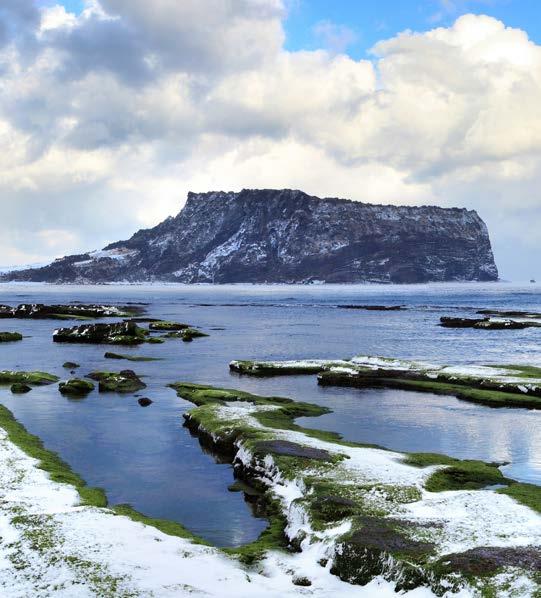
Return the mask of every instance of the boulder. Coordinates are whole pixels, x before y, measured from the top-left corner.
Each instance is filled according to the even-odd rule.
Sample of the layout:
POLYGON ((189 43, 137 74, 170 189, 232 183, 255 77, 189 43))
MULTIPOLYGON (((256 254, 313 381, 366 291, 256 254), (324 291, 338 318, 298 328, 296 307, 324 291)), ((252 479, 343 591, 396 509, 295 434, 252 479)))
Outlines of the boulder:
POLYGON ((0 342, 8 342, 19 341, 23 339, 23 337, 20 333, 16 332, 0 332, 0 342))
POLYGON ((92 391, 95 387, 93 383, 86 380, 74 378, 67 381, 59 383, 59 389, 60 393, 65 395, 80 396, 84 396, 92 391))
POLYGON ((30 391, 31 391, 31 387, 28 385, 24 383, 13 383, 11 387, 11 392, 14 394, 24 394, 30 391))
POLYGON ((124 370, 118 373, 110 372, 101 372, 97 371, 89 374, 88 377, 99 382, 98 391, 103 392, 133 393, 147 386, 142 382, 135 372, 131 370, 124 370))
POLYGON ((77 368, 81 366, 77 363, 68 361, 63 364, 63 368, 65 368, 71 370, 72 370, 77 368))

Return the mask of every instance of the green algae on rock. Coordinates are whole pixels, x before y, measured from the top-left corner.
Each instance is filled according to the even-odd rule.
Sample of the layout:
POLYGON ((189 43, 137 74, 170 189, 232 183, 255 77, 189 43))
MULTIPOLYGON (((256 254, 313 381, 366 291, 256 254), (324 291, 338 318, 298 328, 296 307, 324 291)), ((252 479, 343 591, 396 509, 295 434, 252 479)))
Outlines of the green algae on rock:
POLYGON ((98 391, 103 392, 132 393, 137 391, 146 387, 146 384, 131 370, 123 370, 117 373, 113 372, 100 372, 98 371, 92 372, 86 377, 99 382, 98 391))
POLYGON ((191 342, 195 338, 209 337, 209 335, 196 328, 190 327, 179 330, 169 332, 162 337, 165 338, 178 338, 185 342, 191 342))
POLYGON ((67 328, 61 328, 54 331, 53 336, 53 342, 95 344, 128 345, 135 345, 145 343, 148 332, 138 326, 133 322, 121 322, 109 324, 104 323, 83 325, 67 328))
POLYGON ((320 373, 324 369, 330 367, 331 364, 339 365, 346 362, 339 361, 331 362, 329 360, 308 359, 288 362, 272 361, 236 360, 230 362, 229 367, 231 371, 241 374, 264 377, 272 376, 293 375, 312 375, 320 373))
POLYGON ((69 370, 75 369, 80 367, 80 364, 73 362, 68 361, 64 363, 62 367, 66 369, 71 369, 69 370))
POLYGON ((59 386, 59 390, 61 394, 67 395, 78 396, 84 396, 91 392, 95 387, 93 383, 89 381, 81 379, 74 378, 64 382, 60 382, 59 386))
POLYGON ((496 407, 503 406, 520 407, 532 409, 541 409, 541 369, 528 366, 515 365, 459 366, 450 366, 390 358, 360 355, 347 360, 303 360, 281 361, 231 361, 230 370, 248 375, 259 376, 318 374, 318 383, 323 386, 344 386, 364 388, 377 387, 385 387, 430 392, 439 394, 455 396, 460 399, 496 407))
POLYGON ((11 385, 10 389, 13 394, 25 394, 31 391, 32 390, 30 386, 26 384, 22 383, 15 383, 11 385))
POLYGON ((378 576, 395 582, 397 591, 425 585, 439 595, 466 587, 481 588, 481 593, 518 576, 531 581, 535 575, 531 567, 518 565, 516 554, 498 553, 497 566, 490 566, 490 580, 483 568, 472 576, 469 572, 478 549, 499 549, 502 537, 533 533, 532 539, 521 537, 522 552, 530 554, 530 561, 537 562, 541 540, 541 519, 519 495, 530 494, 501 474, 495 465, 472 461, 464 462, 440 455, 401 454, 342 441, 335 433, 321 438, 294 423, 292 419, 309 411, 323 413, 323 408, 278 397, 263 397, 240 391, 179 382, 172 385, 179 395, 198 406, 185 414, 186 424, 206 446, 232 460, 237 478, 260 490, 264 501, 275 509, 271 521, 275 527, 272 541, 258 552, 244 554, 251 562, 271 547, 285 544, 292 550, 312 550, 315 545, 321 545, 322 564, 330 562, 331 572, 352 583, 364 584, 378 576), (476 513, 465 522, 462 515, 456 521, 446 513, 462 513, 465 504, 476 513), (515 499, 527 506, 516 503, 501 495, 515 488, 515 499), (518 523, 509 525, 512 520, 531 521, 531 525, 516 530, 518 523), (461 546, 450 555, 447 551, 448 537, 453 537, 453 546, 461 546), (444 567, 451 560, 462 566, 444 567), (498 491, 491 490, 495 483, 503 488, 498 491))
POLYGON ((32 385, 44 385, 51 384, 58 382, 59 378, 57 376, 43 372, 36 371, 34 372, 5 370, 0 372, 0 384, 11 384, 20 383, 32 385))
POLYGON ((0 343, 5 342, 21 341, 23 338, 22 334, 21 334, 17 332, 0 332, 0 343))

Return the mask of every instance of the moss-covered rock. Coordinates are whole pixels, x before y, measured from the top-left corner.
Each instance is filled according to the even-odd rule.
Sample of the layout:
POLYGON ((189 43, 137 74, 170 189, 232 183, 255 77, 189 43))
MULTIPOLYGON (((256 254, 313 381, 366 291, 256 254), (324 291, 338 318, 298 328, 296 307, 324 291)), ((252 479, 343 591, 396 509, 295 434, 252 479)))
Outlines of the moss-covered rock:
POLYGON ((16 383, 12 384, 10 389, 13 394, 23 394, 27 393, 31 391, 31 387, 29 385, 22 383, 16 383))
POLYGON ((188 327, 181 330, 170 332, 163 337, 166 338, 178 338, 185 342, 191 342, 195 338, 200 338, 210 336, 198 329, 192 327, 188 327))
MULTIPOLYGON (((531 490, 504 477, 495 464, 460 460, 442 455, 420 453, 401 456, 380 450, 368 456, 366 446, 342 441, 338 435, 330 433, 320 437, 314 431, 295 425, 294 418, 309 413, 320 414, 326 411, 320 407, 279 397, 262 397, 238 390, 217 388, 194 384, 178 383, 173 385, 181 397, 191 401, 198 406, 185 414, 186 424, 205 447, 233 462, 236 477, 259 492, 257 500, 269 505, 284 500, 282 518, 273 515, 271 520, 276 528, 271 543, 257 550, 253 547, 241 555, 249 564, 263 555, 265 550, 286 543, 289 549, 299 551, 319 541, 333 548, 320 563, 324 566, 331 562, 331 572, 350 583, 365 584, 380 576, 395 583, 397 592, 427 585, 437 595, 460 590, 471 583, 483 593, 501 587, 493 579, 483 580, 483 574, 460 565, 461 559, 443 554, 446 520, 431 515, 409 518, 404 505, 426 500, 425 489, 433 492, 473 490, 481 492, 487 501, 494 501, 494 485, 501 488, 495 492, 508 493, 524 504, 535 508, 539 500, 531 490), (397 471, 397 481, 393 485, 385 461, 392 470, 398 461, 401 467, 432 467, 431 472, 415 474, 397 471), (373 465, 381 459, 382 481, 378 481, 378 471, 373 465), (310 437, 323 438, 326 443, 310 442, 310 437), (359 468, 357 458, 366 463, 367 469, 359 468), (290 492, 283 489, 288 486, 295 498, 290 502, 290 492)), ((507 563, 532 580, 535 570, 506 555, 507 563)), ((501 538, 498 534, 491 539, 497 550, 483 556, 490 560, 504 555, 497 553, 501 538)), ((469 535, 462 534, 461 542, 468 545, 469 535)), ((457 504, 462 505, 463 493, 457 495, 457 504)), ((475 524, 470 521, 471 533, 475 537, 475 524)), ((536 564, 536 557, 528 554, 531 563, 536 564)))
POLYGON ((307 447, 294 442, 283 440, 269 440, 257 442, 253 448, 255 454, 267 455, 266 454, 280 455, 305 459, 310 459, 326 461, 331 460, 331 456, 328 451, 311 447, 307 447))
POLYGON ((397 582, 396 591, 410 590, 423 585, 433 585, 429 571, 424 567, 435 552, 435 545, 429 542, 424 542, 411 538, 416 526, 400 521, 370 517, 361 517, 357 522, 357 529, 343 537, 337 545, 331 571, 341 579, 349 583, 365 585, 379 575, 397 582))
POLYGON ((436 566, 444 575, 461 574, 470 577, 493 577, 506 569, 519 567, 534 572, 541 572, 541 548, 533 546, 519 547, 477 547, 464 552, 446 555, 439 560, 436 566))
POLYGON ((36 372, 17 371, 5 370, 0 372, 0 384, 11 384, 20 383, 32 385, 46 385, 58 382, 59 378, 57 376, 43 372, 35 371, 36 372))
POLYGON ((5 342, 21 341, 23 338, 22 334, 21 334, 17 332, 0 332, 0 343, 5 342))
POLYGON ((75 362, 68 361, 63 364, 63 368, 71 370, 76 369, 80 367, 80 364, 79 364, 75 362))
POLYGON ((293 362, 253 361, 254 360, 235 360, 230 362, 229 367, 231 371, 241 374, 259 377, 284 376, 287 375, 314 375, 319 373, 329 366, 331 362, 323 360, 301 360, 293 362))
POLYGON ((140 306, 121 306, 86 304, 78 304, 45 305, 47 304, 21 304, 15 307, 0 305, 0 318, 31 319, 80 319, 84 320, 107 317, 127 317, 141 312, 143 308, 140 306))
POLYGON ((88 377, 99 382, 98 391, 103 392, 132 393, 146 387, 146 385, 137 375, 133 370, 124 370, 117 373, 113 372, 102 372, 96 371, 89 374, 88 377))
POLYGON ((54 331, 53 338, 53 342, 96 344, 127 345, 136 345, 146 342, 146 331, 139 327, 133 322, 121 322, 117 323, 107 324, 103 323, 77 326, 70 328, 61 328, 54 331))
POLYGON ((93 383, 87 380, 74 378, 67 381, 59 383, 59 389, 60 393, 64 395, 79 396, 84 396, 93 391, 95 387, 93 383))
POLYGON ((339 386, 365 388, 395 388, 455 396, 460 399, 496 407, 502 406, 521 407, 531 409, 541 409, 541 377, 531 377, 527 374, 522 375, 503 366, 498 371, 496 367, 477 366, 470 372, 467 366, 456 368, 441 366, 424 367, 413 362, 400 362, 399 367, 388 367, 383 365, 367 367, 359 358, 353 358, 359 361, 344 367, 330 367, 318 374, 318 383, 323 386, 339 386))

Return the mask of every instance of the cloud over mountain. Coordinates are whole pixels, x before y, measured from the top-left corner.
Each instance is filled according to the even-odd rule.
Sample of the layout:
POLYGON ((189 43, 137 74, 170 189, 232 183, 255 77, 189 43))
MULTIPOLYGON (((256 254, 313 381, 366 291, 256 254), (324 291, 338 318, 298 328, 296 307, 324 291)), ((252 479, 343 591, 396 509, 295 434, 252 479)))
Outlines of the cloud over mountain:
POLYGON ((344 196, 371 202, 454 205, 478 209, 490 227, 503 276, 529 276, 525 262, 541 249, 536 231, 541 223, 540 179, 541 165, 541 48, 529 40, 527 34, 486 16, 463 15, 449 28, 440 27, 424 33, 405 32, 376 44, 370 60, 355 60, 335 50, 285 51, 283 24, 287 11, 279 0, 195 1, 91 0, 77 17, 59 6, 37 10, 31 0, 8 0, 0 7, 0 193, 2 209, 0 249, 4 263, 31 261, 98 247, 177 212, 188 190, 237 189, 244 187, 294 187, 319 195, 344 196))

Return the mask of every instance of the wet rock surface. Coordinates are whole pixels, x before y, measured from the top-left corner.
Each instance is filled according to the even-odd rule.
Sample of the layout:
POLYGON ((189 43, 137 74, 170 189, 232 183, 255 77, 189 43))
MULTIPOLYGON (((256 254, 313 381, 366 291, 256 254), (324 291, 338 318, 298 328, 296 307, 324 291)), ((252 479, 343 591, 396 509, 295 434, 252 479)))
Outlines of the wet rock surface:
POLYGON ((531 322, 508 320, 495 320, 487 317, 483 318, 468 318, 440 317, 440 324, 442 327, 455 328, 469 328, 491 330, 519 330, 531 327, 540 327, 541 323, 533 321, 531 322))
POLYGON ((447 555, 439 561, 443 571, 447 573, 457 572, 468 575, 476 576, 493 575, 503 568, 518 567, 541 573, 541 549, 537 547, 527 547, 478 547, 462 553, 447 555))
POLYGON ((10 342, 21 341, 23 338, 22 334, 21 334, 17 332, 0 332, 0 343, 3 342, 10 342))
POLYGON ((534 312, 518 310, 507 310, 485 309, 481 309, 475 313, 490 316, 494 316, 506 318, 520 317, 521 318, 537 318, 541 319, 541 312, 534 312))
POLYGON ((60 328, 54 331, 53 336, 53 342, 96 344, 133 345, 144 343, 146 339, 146 335, 145 331, 132 321, 108 324, 103 323, 82 325, 68 328, 60 328))
POLYGON ((331 459, 331 455, 326 450, 301 445, 296 443, 284 440, 272 440, 268 441, 262 441, 257 443, 255 449, 256 453, 268 453, 286 456, 326 461, 331 459))
POLYGON ((68 361, 64 363, 62 367, 70 370, 76 369, 80 367, 80 364, 73 362, 68 361))
POLYGON ((190 342, 197 338, 201 338, 210 336, 198 329, 192 327, 188 327, 183 329, 169 332, 163 338, 176 338, 180 339, 185 342, 190 342))
POLYGON ((92 372, 86 377, 99 382, 98 391, 100 392, 133 393, 141 389, 146 387, 146 385, 137 375, 133 370, 123 370, 117 373, 111 372, 92 372))
POLYGON ((80 396, 84 396, 89 393, 93 391, 95 387, 94 384, 86 380, 73 378, 67 381, 59 383, 59 390, 61 394, 65 395, 80 396))
POLYGON ((89 304, 52 305, 40 304, 21 304, 15 307, 5 305, 0 305, 0 318, 39 319, 69 319, 70 317, 87 319, 109 317, 127 316, 142 311, 142 308, 137 306, 120 306, 89 304))
POLYGON ((32 390, 30 386, 24 383, 15 383, 13 384, 12 384, 10 389, 13 394, 25 394, 31 391, 32 390))
POLYGON ((57 376, 43 372, 36 371, 36 372, 19 371, 9 370, 0 371, 0 384, 17 384, 19 383, 38 386, 42 385, 46 385, 58 382, 59 378, 57 376))
POLYGON ((359 522, 362 527, 338 544, 330 571, 344 581, 354 584, 365 585, 378 575, 397 578, 397 591, 412 589, 422 585, 428 585, 430 574, 421 566, 434 551, 435 546, 431 543, 414 540, 409 537, 414 528, 408 529, 406 522, 372 517, 362 517, 359 522), (389 564, 395 555, 399 555, 401 563, 396 563, 396 572, 389 564))

